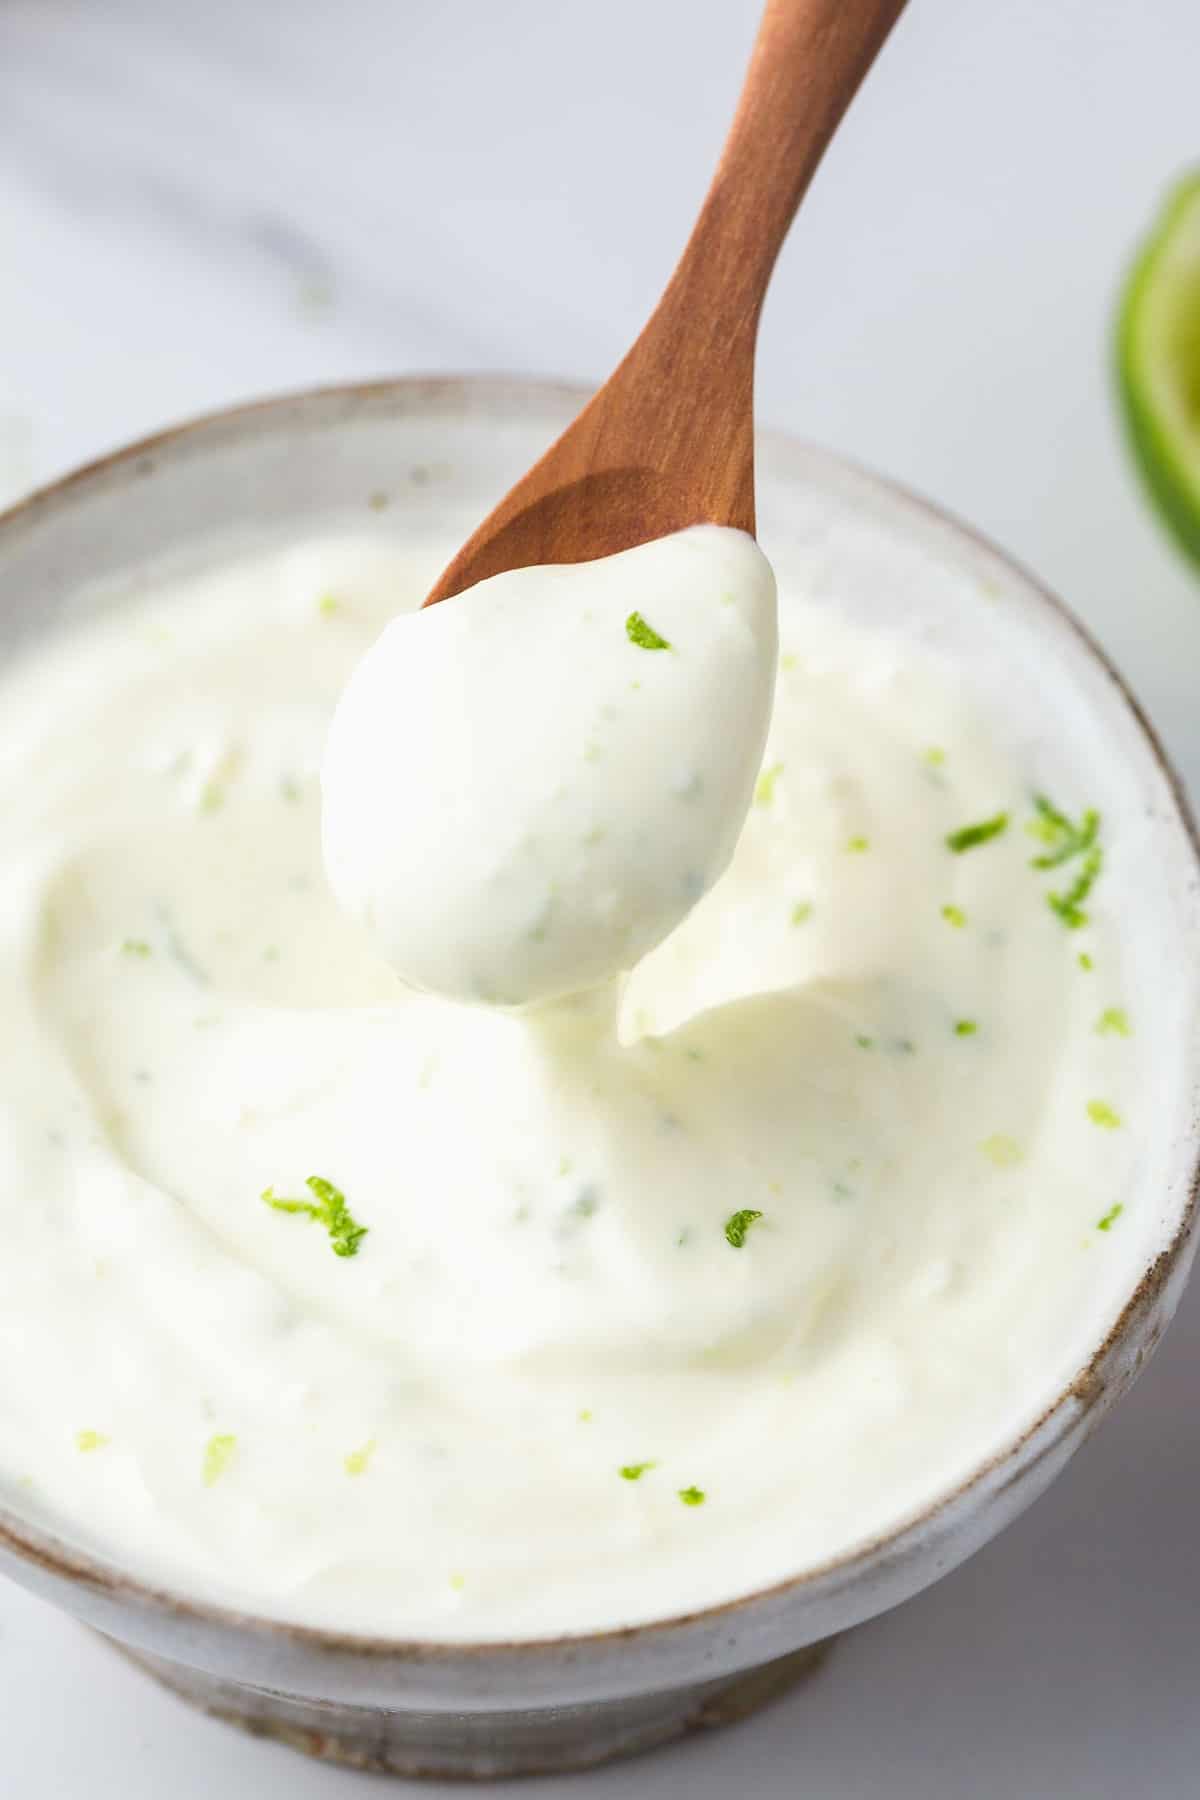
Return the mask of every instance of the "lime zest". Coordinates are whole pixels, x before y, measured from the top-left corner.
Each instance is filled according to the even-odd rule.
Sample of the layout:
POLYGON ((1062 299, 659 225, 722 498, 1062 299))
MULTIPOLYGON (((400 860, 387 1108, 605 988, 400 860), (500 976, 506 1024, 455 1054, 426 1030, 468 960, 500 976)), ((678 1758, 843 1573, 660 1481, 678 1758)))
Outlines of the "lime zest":
POLYGON ((209 1439, 205 1449, 202 1466, 202 1477, 205 1487, 212 1487, 227 1470, 234 1457, 237 1447, 237 1437, 231 1434, 217 1434, 209 1439))
POLYGON ((357 1224, 350 1212, 344 1194, 333 1183, 322 1177, 313 1175, 307 1178, 305 1183, 314 1197, 313 1201, 275 1196, 273 1188, 269 1187, 261 1194, 262 1201, 274 1210, 282 1213, 306 1217, 326 1227, 334 1254, 342 1258, 357 1256, 359 1245, 370 1229, 357 1224))
POLYGON ((1045 794, 1038 793, 1033 796, 1036 817, 1027 826, 1028 834, 1048 847, 1032 859, 1031 866, 1037 869, 1051 869, 1092 848, 1098 837, 1101 822, 1099 813, 1094 809, 1085 810, 1077 824, 1054 805, 1045 794))
POLYGON ((377 1447, 376 1439, 371 1438, 360 1448, 347 1454, 344 1459, 344 1470, 348 1477, 359 1477, 366 1473, 371 1459, 377 1447))
POLYGON ((1121 1115, 1109 1102, 1101 1099, 1093 1099, 1088 1101, 1086 1109, 1088 1118, 1100 1128, 1111 1130, 1118 1129, 1122 1123, 1121 1115))
POLYGON ((784 767, 783 762, 778 762, 762 770, 756 782, 754 793, 754 803, 760 807, 767 807, 773 803, 776 783, 784 767))
POLYGON ((1047 903, 1068 929, 1078 929, 1089 923, 1084 904, 1103 868, 1103 850, 1099 840, 1101 817, 1097 809, 1087 808, 1075 822, 1043 793, 1036 793, 1033 798, 1035 816, 1027 826, 1028 833, 1045 846, 1042 852, 1031 859, 1031 867, 1044 872, 1081 858, 1076 875, 1067 890, 1047 893, 1047 903))
POLYGON ((1115 1007, 1107 1007, 1101 1014, 1095 1026, 1096 1033, 1100 1035, 1116 1035, 1127 1038, 1134 1034, 1127 1014, 1123 1008, 1115 1007))
POLYGON ((964 1018, 956 1021, 954 1027, 954 1034, 959 1037, 968 1037, 978 1034, 978 1023, 973 1019, 964 1018))
POLYGON ((964 910, 954 904, 948 903, 941 907, 941 917, 954 928, 961 929, 967 925, 967 916, 964 910))
POLYGON ((704 1503, 706 1499, 705 1491, 694 1485, 689 1486, 678 1490, 678 1497, 685 1506, 695 1507, 704 1503))
POLYGON ((1104 1232, 1108 1232, 1125 1210, 1123 1203, 1117 1202, 1109 1209, 1097 1223, 1097 1229, 1104 1232))
POLYGON ((622 1479, 631 1482, 640 1480, 645 1473, 657 1466, 656 1461, 652 1459, 624 1465, 619 1468, 618 1473, 622 1479))
POLYGON ((757 1209, 740 1209, 732 1214, 724 1224, 724 1236, 732 1248, 739 1249, 744 1247, 748 1230, 763 1217, 762 1211, 757 1209))
POLYGON ((1064 893, 1050 892, 1047 896, 1047 903, 1068 929, 1078 929, 1089 923, 1089 917, 1082 904, 1088 897, 1095 882, 1102 870, 1104 853, 1098 844, 1088 852, 1077 876, 1068 889, 1064 893))
POLYGON ((77 1450, 84 1454, 93 1453, 107 1446, 110 1441, 107 1436, 95 1430, 89 1429, 84 1429, 77 1432, 75 1440, 77 1450))
POLYGON ((1009 822, 1009 813, 1001 812, 987 819, 960 828, 946 835, 945 840, 946 847, 955 854, 960 854, 988 843, 1006 832, 1009 822))
POLYGON ((672 648, 671 644, 648 623, 640 612, 634 611, 626 618, 625 629, 627 638, 635 645, 646 650, 655 651, 668 650, 672 648))

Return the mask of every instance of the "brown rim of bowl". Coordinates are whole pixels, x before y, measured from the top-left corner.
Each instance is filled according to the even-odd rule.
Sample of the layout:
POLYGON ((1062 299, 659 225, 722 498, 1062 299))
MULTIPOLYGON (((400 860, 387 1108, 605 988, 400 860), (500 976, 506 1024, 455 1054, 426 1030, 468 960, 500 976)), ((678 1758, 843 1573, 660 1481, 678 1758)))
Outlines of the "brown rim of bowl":
MULTIPOLYGON (((303 1648, 368 1659, 389 1658, 427 1662, 610 1648, 630 1639, 669 1633, 730 1617, 767 1600, 780 1600, 828 1577, 847 1573, 901 1543, 976 1488, 1011 1459, 1073 1400, 1086 1412, 1102 1415, 1127 1384, 1105 1382, 1102 1366, 1136 1315, 1149 1309, 1167 1283, 1195 1229, 1200 1208, 1200 1149, 1198 1145, 1186 1202, 1172 1239, 1149 1263, 1115 1321, 1088 1360, 1039 1416, 956 1485, 875 1537, 834 1558, 746 1594, 690 1612, 597 1631, 515 1640, 425 1640, 362 1635, 241 1612, 142 1581, 113 1565, 71 1549, 53 1535, 23 1524, 19 1531, 0 1518, 0 1546, 56 1576, 117 1598, 129 1598, 160 1613, 199 1621, 230 1632, 285 1639, 303 1648)), ((311 405, 335 412, 339 402, 353 406, 409 396, 460 402, 471 395, 582 405, 593 389, 571 381, 482 372, 404 376, 296 390, 199 415, 85 463, 0 512, 0 532, 51 507, 99 477, 128 468, 148 475, 154 464, 138 471, 136 464, 207 431, 227 426, 237 435, 244 426, 311 405)), ((982 533, 912 489, 849 459, 772 428, 758 433, 786 449, 811 453, 938 523, 992 557, 1018 578, 1057 622, 1068 627, 1107 676, 1134 721, 1168 787, 1200 885, 1200 836, 1183 786, 1143 708, 1104 651, 1064 603, 1031 572, 982 533)))

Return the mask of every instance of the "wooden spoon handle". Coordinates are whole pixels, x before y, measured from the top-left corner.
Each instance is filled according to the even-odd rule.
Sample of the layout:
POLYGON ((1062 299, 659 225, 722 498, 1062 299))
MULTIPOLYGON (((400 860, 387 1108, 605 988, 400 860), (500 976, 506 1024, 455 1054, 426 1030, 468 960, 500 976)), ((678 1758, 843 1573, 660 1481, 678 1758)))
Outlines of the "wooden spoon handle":
POLYGON ((652 316, 609 383, 608 400, 617 398, 625 445, 608 441, 610 458, 648 443, 665 487, 685 492, 692 519, 710 519, 754 533, 753 402, 754 358, 759 316, 774 265, 796 210, 845 111, 905 4, 905 0, 768 0, 733 121, 706 199, 676 270, 652 316), (719 445, 723 453, 702 468, 696 443, 719 445))
POLYGON ((755 531, 753 400, 755 342, 761 307, 778 251, 829 140, 903 6, 905 0, 767 0, 737 111, 705 203, 670 283, 645 328, 604 387, 467 541, 426 598, 430 605, 504 570, 540 563, 587 561, 704 521, 755 531))
POLYGON ((674 279, 700 264, 705 287, 726 315, 726 327, 752 323, 763 300, 778 253, 822 156, 860 84, 904 6, 906 0, 767 0, 736 111, 711 186, 674 279))

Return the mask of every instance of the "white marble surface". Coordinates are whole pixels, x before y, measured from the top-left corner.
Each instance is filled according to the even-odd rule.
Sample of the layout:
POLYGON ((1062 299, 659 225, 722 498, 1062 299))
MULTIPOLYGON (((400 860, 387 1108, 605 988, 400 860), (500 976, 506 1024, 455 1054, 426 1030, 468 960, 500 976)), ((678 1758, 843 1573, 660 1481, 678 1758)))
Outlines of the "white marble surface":
MULTIPOLYGON (((602 377, 654 298, 706 178, 753 29, 757 0, 425 0, 0 0, 0 496, 171 419, 265 391, 413 368, 502 367, 602 377)), ((830 158, 783 259, 765 325, 760 400, 763 417, 827 441, 920 487, 987 529, 1062 589, 1124 665, 1195 788, 1200 782, 1200 586, 1165 546, 1136 495, 1114 426, 1107 377, 1109 319, 1116 276, 1163 182, 1200 154, 1200 15, 1193 0, 916 0, 830 158)), ((1137 1392, 1035 1511, 964 1569, 845 1644, 818 1683, 749 1726, 602 1775, 512 1788, 513 1796, 810 1796, 815 1800, 1192 1800, 1200 1786, 1200 1711, 1197 1707, 1200 1287, 1137 1392)), ((0 1793, 28 1800, 348 1799, 368 1784, 194 1718, 42 1605, 7 1587, 0 1595, 0 1793)))

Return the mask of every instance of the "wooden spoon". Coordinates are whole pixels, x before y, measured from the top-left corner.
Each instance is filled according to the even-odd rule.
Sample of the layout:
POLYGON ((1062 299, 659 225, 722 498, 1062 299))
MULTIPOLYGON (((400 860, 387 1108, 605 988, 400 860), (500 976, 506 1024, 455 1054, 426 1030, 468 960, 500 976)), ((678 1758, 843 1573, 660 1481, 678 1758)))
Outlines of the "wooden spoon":
POLYGON ((538 564, 581 562, 605 556, 698 523, 715 523, 754 532, 753 377, 759 315, 776 258, 804 193, 843 114, 903 7, 905 0, 767 0, 732 126, 698 220, 668 287, 644 329, 614 373, 559 439, 505 497, 449 564, 424 604, 436 603, 504 570, 538 564))

